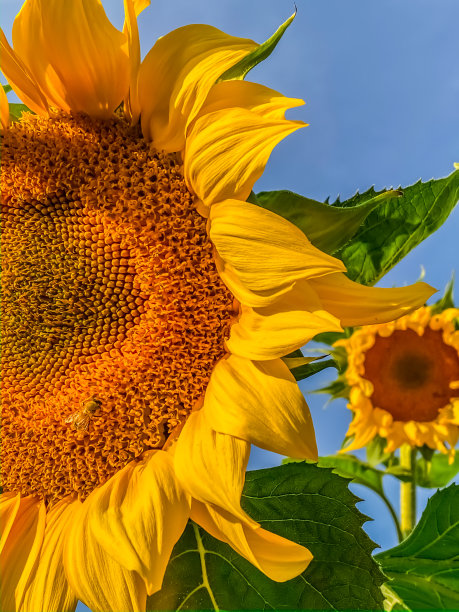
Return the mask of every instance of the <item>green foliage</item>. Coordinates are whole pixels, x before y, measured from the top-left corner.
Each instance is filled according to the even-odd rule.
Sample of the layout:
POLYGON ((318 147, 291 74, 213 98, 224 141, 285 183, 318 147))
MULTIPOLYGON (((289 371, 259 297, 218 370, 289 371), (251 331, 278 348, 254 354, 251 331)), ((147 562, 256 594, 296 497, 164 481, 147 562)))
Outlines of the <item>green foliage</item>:
POLYGON ((449 459, 447 455, 435 453, 432 458, 431 462, 427 462, 423 457, 417 463, 417 467, 416 482, 419 486, 427 488, 440 488, 445 486, 456 476, 459 471, 459 455, 456 455, 453 462, 449 464, 449 459))
POLYGON ((371 442, 368 443, 366 447, 366 455, 367 461, 371 466, 375 466, 390 460, 392 453, 387 453, 383 450, 387 445, 387 440, 377 435, 376 435, 371 442))
MULTIPOLYGON (((457 170, 447 177, 423 183, 420 181, 413 185, 403 189, 403 197, 391 198, 370 213, 350 243, 345 246, 338 255, 346 265, 350 279, 366 285, 372 285, 377 281, 416 246, 441 226, 455 206, 459 198, 459 172, 457 170)), ((357 194, 352 198, 344 202, 336 201, 333 206, 343 208, 358 206, 370 198, 382 193, 372 189, 362 194, 357 194)))
POLYGON ((355 508, 356 498, 347 487, 347 482, 329 470, 302 462, 248 473, 242 503, 246 511, 265 528, 306 546, 314 555, 314 560, 302 575, 285 583, 276 583, 267 578, 228 546, 208 535, 204 530, 190 523, 174 549, 166 574, 162 590, 148 599, 147 610, 273 610, 363 610, 381 609, 383 599, 380 588, 384 577, 370 555, 374 545, 361 527, 367 518, 355 508))
POLYGON ((459 610, 459 486, 453 485, 438 492, 430 499, 420 521, 410 536, 396 547, 375 556, 380 563, 384 571, 391 579, 387 586, 398 596, 410 610, 459 610))
POLYGON ((272 191, 256 193, 255 203, 287 219, 301 229, 307 236, 314 246, 327 253, 333 254, 349 242, 370 212, 382 204, 385 199, 401 196, 401 192, 395 191, 369 196, 366 200, 362 200, 357 206, 347 208, 328 205, 302 196, 289 191, 272 191))
POLYGON ((11 90, 12 92, 12 87, 8 84, 3 85, 2 83, 2 86, 5 93, 6 94, 10 92, 11 90))
POLYGON ((244 79, 248 72, 254 68, 257 65, 269 57, 277 45, 286 30, 296 16, 296 11, 292 16, 283 23, 270 38, 256 48, 256 49, 241 60, 234 66, 223 73, 217 82, 228 80, 240 80, 244 79))

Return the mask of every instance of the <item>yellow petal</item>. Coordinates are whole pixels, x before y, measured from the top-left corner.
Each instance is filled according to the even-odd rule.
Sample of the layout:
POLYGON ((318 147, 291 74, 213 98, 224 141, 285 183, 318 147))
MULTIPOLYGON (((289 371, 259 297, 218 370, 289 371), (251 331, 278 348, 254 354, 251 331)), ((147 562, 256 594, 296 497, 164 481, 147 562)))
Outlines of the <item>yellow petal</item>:
POLYGON ((220 271, 222 278, 237 299, 250 297, 238 288, 241 286, 259 295, 244 304, 255 307, 269 305, 281 294, 289 291, 297 280, 324 276, 345 269, 341 261, 322 252, 312 245, 303 232, 284 218, 260 207, 249 203, 235 200, 227 200, 213 205, 210 215, 210 237, 224 263, 231 266, 232 276, 226 275, 224 269, 220 271))
POLYGON ((19 510, 21 502, 21 498, 19 494, 9 492, 0 494, 0 524, 1 528, 0 539, 0 555, 2 551, 19 510))
POLYGON ((436 290, 422 281, 406 287, 396 288, 389 288, 369 287, 361 285, 352 281, 343 274, 334 274, 323 278, 312 279, 310 283, 319 296, 324 308, 339 319, 343 327, 374 324, 388 322, 402 316, 423 305, 426 301, 436 290))
POLYGON ((0 28, 0 47, 1 67, 2 71, 8 80, 13 90, 18 96, 30 109, 38 114, 46 115, 48 111, 48 105, 46 99, 37 82, 29 72, 24 64, 9 44, 4 33, 0 28))
POLYGON ((301 459, 317 459, 317 449, 313 425, 308 406, 294 378, 285 364, 279 359, 270 361, 256 362, 232 355, 228 359, 220 361, 213 370, 201 412, 213 430, 229 436, 234 436, 267 450, 301 459))
POLYGON ((160 589, 172 549, 184 530, 190 514, 190 500, 175 478, 172 457, 166 452, 158 451, 129 469, 120 472, 102 487, 94 492, 86 502, 90 507, 88 514, 92 536, 111 557, 126 569, 136 572, 143 578, 149 595, 160 589))
POLYGON ((4 543, 0 557, 0 579, 1 583, 0 594, 0 610, 7 612, 18 610, 16 591, 21 593, 23 586, 34 567, 40 551, 44 535, 46 512, 44 503, 31 496, 19 499, 19 506, 14 514, 14 519, 4 543))
POLYGON ((184 163, 185 178, 189 187, 208 208, 214 203, 230 198, 247 199, 255 183, 262 174, 273 149, 281 140, 298 129, 305 126, 303 122, 280 119, 243 108, 228 108, 212 112, 198 118, 187 136, 184 163))
POLYGON ((300 574, 306 569, 313 557, 309 550, 302 546, 263 529, 256 523, 251 525, 239 521, 223 510, 205 505, 193 500, 191 518, 212 536, 230 545, 237 553, 245 558, 266 575, 273 580, 281 582, 294 578, 300 574))
POLYGON ((227 70, 258 46, 254 41, 230 36, 213 27, 206 25, 189 25, 175 30, 158 40, 142 62, 139 73, 139 94, 142 130, 145 138, 154 141, 155 147, 169 151, 180 151, 184 149, 186 129, 190 122, 195 118, 216 80, 227 70))
POLYGON ((245 479, 245 473, 250 452, 250 445, 245 441, 229 435, 219 433, 210 428, 201 411, 191 414, 186 423, 175 446, 174 459, 175 472, 179 481, 185 490, 194 498, 206 503, 211 503, 230 510, 234 515, 246 520, 250 520, 240 507, 240 499, 245 479))
POLYGON ((258 114, 269 118, 281 120, 285 118, 285 113, 288 109, 304 105, 304 101, 300 99, 285 97, 280 93, 257 83, 239 80, 233 81, 222 81, 213 86, 199 114, 201 116, 217 111, 233 107, 239 107, 254 111, 258 114))
POLYGON ((0 127, 2 131, 7 129, 9 125, 10 121, 9 112, 9 105, 7 97, 3 87, 1 87, 0 98, 0 127))
POLYGON ((318 299, 317 295, 311 288, 307 281, 298 281, 294 287, 273 304, 262 308, 254 308, 243 306, 241 315, 237 322, 231 328, 230 337, 226 344, 229 351, 240 356, 255 360, 274 359, 286 355, 302 346, 312 339, 317 334, 328 331, 343 331, 337 318, 326 311, 318 299))
POLYGON ((90 528, 92 504, 80 502, 68 531, 64 547, 64 567, 70 586, 80 600, 94 612, 138 612, 146 609, 146 590, 142 578, 135 572, 127 570, 110 556, 99 544, 93 536, 90 528))
POLYGON ((124 102, 126 114, 132 125, 136 124, 139 118, 140 112, 140 105, 138 95, 138 75, 141 57, 139 36, 137 20, 137 16, 150 4, 150 0, 124 0, 125 16, 125 21, 123 31, 127 36, 128 42, 130 69, 130 81, 129 92, 124 102))
POLYGON ((77 602, 76 597, 71 590, 66 578, 63 565, 63 550, 66 531, 68 527, 74 519, 75 510, 80 503, 67 496, 47 513, 44 540, 34 567, 28 576, 20 592, 17 593, 18 607, 22 612, 35 612, 39 610, 46 610, 46 612, 74 612, 77 602))
POLYGON ((130 71, 126 35, 120 32, 110 23, 99 0, 26 0, 13 25, 13 46, 36 80, 49 101, 65 111, 80 111, 99 118, 109 117, 126 95, 129 87, 130 71))

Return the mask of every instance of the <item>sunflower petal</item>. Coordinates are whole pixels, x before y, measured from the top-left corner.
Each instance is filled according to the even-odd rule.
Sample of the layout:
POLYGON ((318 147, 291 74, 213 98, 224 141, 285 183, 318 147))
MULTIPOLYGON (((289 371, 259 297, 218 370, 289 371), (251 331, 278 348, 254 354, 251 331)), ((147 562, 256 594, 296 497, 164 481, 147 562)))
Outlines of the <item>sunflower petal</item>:
POLYGON ((79 503, 71 498, 65 498, 48 512, 46 519, 45 535, 41 549, 34 568, 27 577, 21 591, 17 593, 19 609, 24 612, 35 612, 39 610, 46 610, 46 612, 74 612, 77 602, 76 597, 70 588, 65 575, 62 558, 65 534, 70 523, 73 519, 76 508, 79 503))
POLYGON ((213 86, 199 114, 201 116, 220 110, 237 107, 245 108, 265 117, 280 120, 285 118, 285 112, 289 109, 304 105, 304 101, 300 99, 284 97, 281 93, 259 84, 251 82, 239 80, 233 80, 231 81, 222 81, 213 86))
POLYGON ((249 524, 239 521, 223 510, 205 505, 193 500, 191 518, 212 536, 228 544, 240 555, 245 558, 271 579, 280 582, 286 581, 296 577, 306 569, 313 557, 309 550, 298 544, 263 529, 257 523, 249 524))
POLYGON ((208 208, 214 203, 232 197, 242 200, 247 199, 256 181, 262 174, 273 149, 281 140, 306 124, 301 122, 274 118, 268 114, 262 114, 243 108, 228 108, 212 112, 197 119, 187 137, 186 143, 184 169, 185 178, 189 187, 208 208))
POLYGON ((310 281, 313 288, 317 293, 325 309, 339 319, 343 327, 350 326, 356 326, 388 322, 402 316, 423 305, 426 301, 436 290, 424 282, 418 282, 410 286, 398 288, 389 288, 369 287, 361 285, 352 281, 343 274, 333 274, 323 278, 315 278, 310 281))
POLYGON ((0 578, 1 582, 0 597, 0 609, 6 611, 13 611, 18 609, 16 592, 21 593, 23 585, 27 580, 36 563, 44 537, 46 512, 44 503, 33 496, 19 498, 19 507, 12 510, 10 501, 6 504, 2 504, 2 511, 11 513, 8 534, 4 541, 0 558, 0 578))
POLYGON ((122 471, 102 487, 94 492, 87 501, 91 507, 88 513, 92 535, 106 552, 123 567, 139 574, 145 580, 147 592, 150 595, 160 589, 172 549, 184 530, 190 514, 190 499, 178 484, 174 474, 172 458, 168 453, 159 450, 131 469, 122 471))
POLYGON ((90 529, 91 519, 90 513, 92 504, 86 502, 80 503, 74 514, 74 518, 67 532, 63 556, 65 572, 69 583, 76 596, 80 600, 94 612, 138 612, 145 609, 146 603, 146 590, 143 580, 137 573, 126 569, 116 561, 102 548, 94 537, 90 529))
POLYGON ((204 102, 210 90, 220 75, 257 47, 255 41, 230 36, 213 27, 206 25, 195 24, 179 28, 160 38, 147 55, 141 65, 139 73, 139 97, 141 108, 141 121, 144 137, 154 141, 156 147, 170 152, 183 150, 185 145, 185 135, 187 127, 196 116, 204 102))
POLYGON ((2 551, 20 507, 21 502, 21 498, 19 494, 9 492, 0 494, 0 523, 1 527, 0 540, 0 555, 2 551))
POLYGON ((126 35, 120 32, 110 23, 99 0, 68 0, 64 3, 60 0, 27 0, 15 20, 13 27, 13 46, 32 74, 49 101, 65 111, 80 111, 99 118, 109 117, 124 98, 129 88, 130 72, 126 35))
POLYGON ((240 507, 240 499, 245 479, 245 473, 250 452, 250 445, 245 441, 229 435, 219 433, 210 428, 201 410, 191 414, 186 422, 174 449, 174 462, 175 472, 179 481, 192 497, 206 503, 212 503, 230 511, 244 520, 250 520, 240 507))
POLYGON ((7 129, 9 125, 10 121, 9 110, 9 105, 7 97, 3 87, 1 87, 0 96, 0 128, 2 131, 7 129))
POLYGON ((226 344, 230 352, 245 358, 257 360, 274 359, 288 354, 304 345, 319 333, 330 331, 343 331, 337 318, 326 311, 318 299, 317 295, 311 288, 307 281, 298 281, 294 287, 273 304, 265 307, 255 309, 242 305, 241 315, 237 322, 232 325, 229 338, 226 344))
POLYGON ((141 57, 139 34, 138 30, 137 17, 140 12, 150 4, 149 0, 140 2, 132 0, 124 0, 125 16, 125 21, 123 31, 127 36, 128 42, 130 69, 130 83, 129 92, 124 101, 126 113, 132 125, 136 124, 140 115, 140 105, 138 97, 138 75, 141 57))
POLYGON ((228 359, 220 361, 213 370, 206 394, 202 413, 211 428, 220 433, 236 437, 270 451, 302 459, 317 459, 317 449, 312 421, 308 406, 294 378, 285 364, 279 359, 268 361, 256 362, 232 355, 228 359))
POLYGON ((33 111, 41 115, 46 115, 48 111, 48 105, 45 97, 38 84, 28 71, 24 64, 9 44, 3 31, 0 28, 0 46, 1 68, 14 91, 23 102, 33 111))
POLYGON ((213 205, 210 215, 210 237, 224 263, 230 266, 231 276, 225 274, 225 268, 219 270, 224 282, 238 299, 241 294, 247 298, 247 293, 239 290, 240 286, 258 295, 258 299, 251 299, 247 306, 265 306, 273 302, 281 294, 291 290, 295 282, 300 279, 310 279, 345 270, 344 263, 322 252, 312 245, 302 231, 280 216, 250 203, 234 200, 227 200, 213 205))

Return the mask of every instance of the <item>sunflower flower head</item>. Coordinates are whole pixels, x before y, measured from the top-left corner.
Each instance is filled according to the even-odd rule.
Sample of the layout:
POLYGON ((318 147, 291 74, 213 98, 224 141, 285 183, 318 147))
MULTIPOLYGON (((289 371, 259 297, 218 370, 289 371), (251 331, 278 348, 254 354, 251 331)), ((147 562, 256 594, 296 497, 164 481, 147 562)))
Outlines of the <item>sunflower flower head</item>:
POLYGON ((434 306, 425 306, 392 322, 366 326, 356 329, 350 337, 336 342, 334 346, 345 348, 348 365, 343 377, 348 386, 349 407, 354 414, 347 435, 352 441, 344 450, 353 450, 365 446, 377 435, 387 440, 386 452, 392 452, 405 443, 413 447, 427 446, 453 457, 459 436, 459 309, 452 307, 439 310, 434 306))
POLYGON ((316 249, 300 230, 283 218, 246 201, 276 144, 305 124, 285 119, 285 111, 303 103, 253 82, 219 79, 260 48, 254 41, 230 36, 207 25, 189 25, 161 37, 141 62, 136 15, 149 3, 125 0, 126 24, 121 32, 110 23, 99 0, 27 0, 13 24, 13 46, 0 31, 2 70, 14 91, 32 111, 12 124, 2 95, 2 395, 3 411, 1 520, 6 527, 3 535, 1 608, 7 610, 73 610, 78 598, 94 610, 145 610, 146 596, 160 589, 171 551, 190 517, 276 581, 285 581, 301 573, 312 559, 308 549, 265 530, 241 509, 240 501, 251 444, 297 458, 316 458, 317 450, 309 408, 282 358, 320 332, 342 330, 342 326, 388 321, 421 305, 433 290, 423 283, 395 290, 364 288, 346 278, 342 262, 316 249))

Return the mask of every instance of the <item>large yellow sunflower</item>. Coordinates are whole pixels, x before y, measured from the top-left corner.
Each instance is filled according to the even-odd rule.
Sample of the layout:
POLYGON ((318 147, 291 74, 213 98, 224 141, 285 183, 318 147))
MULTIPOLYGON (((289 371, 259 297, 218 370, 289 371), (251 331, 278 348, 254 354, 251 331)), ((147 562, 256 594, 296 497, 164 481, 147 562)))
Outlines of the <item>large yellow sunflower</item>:
POLYGON ((349 407, 354 413, 347 435, 353 440, 344 450, 354 450, 367 445, 377 434, 387 440, 386 452, 392 452, 404 444, 414 447, 426 446, 453 455, 459 436, 459 332, 456 327, 459 320, 459 308, 449 308, 439 313, 433 313, 431 307, 423 307, 390 323, 362 327, 355 331, 350 338, 338 341, 335 345, 345 347, 348 363, 345 378, 349 388, 349 407))
POLYGON ((282 358, 320 332, 391 319, 422 304, 432 291, 426 284, 391 290, 361 287, 346 278, 342 262, 315 249, 301 231, 281 217, 245 201, 277 142, 303 125, 283 118, 286 109, 302 104, 256 83, 218 80, 223 73, 259 47, 253 41, 229 36, 208 25, 189 25, 160 38, 141 63, 136 16, 147 3, 125 0, 126 22, 122 33, 111 25, 99 0, 27 0, 13 24, 13 49, 1 32, 2 70, 15 92, 35 112, 10 125, 2 102, 2 242, 3 492, 0 505, 3 528, 1 547, 2 611, 73 611, 78 598, 94 610, 145 610, 146 595, 159 590, 170 554, 190 517, 273 579, 281 582, 300 574, 312 559, 309 550, 264 530, 241 509, 240 499, 251 444, 297 458, 316 458, 314 433, 307 405, 282 358))

